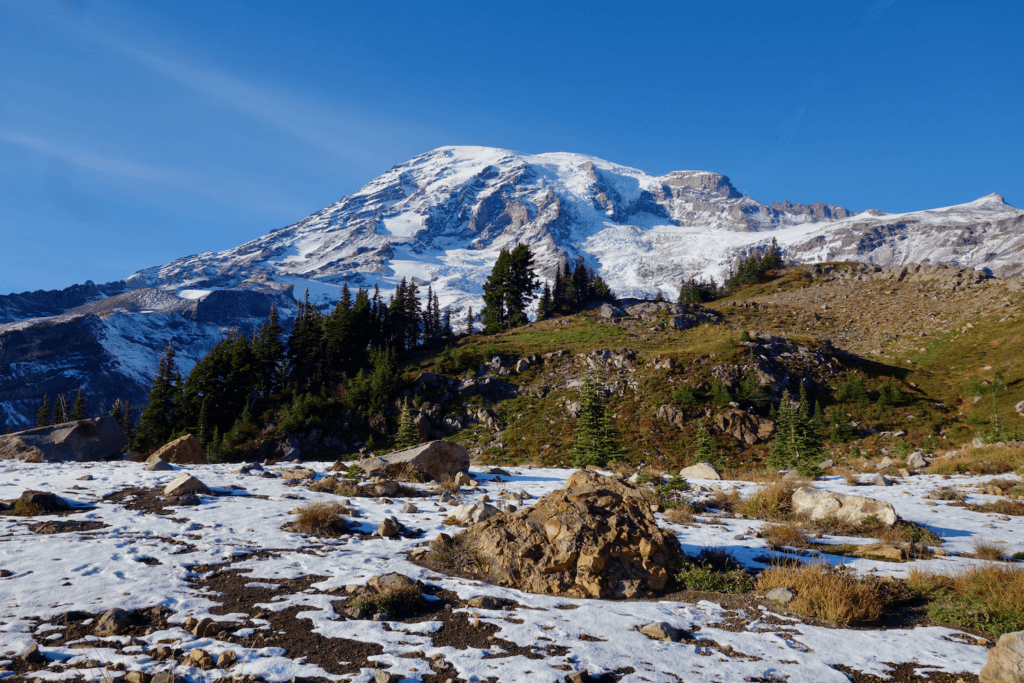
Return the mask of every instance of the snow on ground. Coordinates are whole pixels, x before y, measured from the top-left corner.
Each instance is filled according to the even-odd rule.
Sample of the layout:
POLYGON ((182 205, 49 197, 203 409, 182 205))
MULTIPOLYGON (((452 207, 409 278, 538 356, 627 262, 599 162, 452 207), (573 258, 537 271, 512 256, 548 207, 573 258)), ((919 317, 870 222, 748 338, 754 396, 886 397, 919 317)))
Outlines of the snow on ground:
MULTIPOLYGON (((174 479, 180 472, 146 472, 138 462, 40 464, 0 461, 0 499, 10 500, 30 489, 56 492, 75 505, 95 507, 68 517, 0 517, 0 568, 12 573, 0 581, 0 660, 16 655, 36 641, 51 660, 84 665, 86 657, 70 643, 54 644, 50 620, 73 609, 98 614, 111 608, 140 609, 163 605, 173 610, 169 630, 152 633, 129 644, 127 637, 89 638, 88 659, 154 672, 168 665, 145 654, 150 645, 172 641, 185 650, 201 647, 214 654, 233 648, 244 662, 242 672, 281 682, 296 676, 323 676, 337 680, 372 681, 370 663, 355 676, 335 676, 275 647, 245 650, 237 644, 192 636, 178 626, 189 616, 248 623, 234 634, 241 637, 267 624, 251 615, 211 615, 218 595, 197 589, 189 580, 198 566, 217 565, 244 570, 246 581, 260 586, 311 575, 323 577, 307 591, 281 595, 258 608, 272 613, 298 604, 309 608, 298 616, 321 636, 379 643, 384 653, 369 658, 404 680, 416 680, 438 653, 454 666, 463 681, 563 681, 567 666, 595 674, 632 668, 622 681, 702 681, 739 681, 745 678, 782 679, 795 683, 842 683, 849 679, 832 665, 840 664, 884 677, 892 664, 913 662, 918 672, 978 673, 988 652, 976 639, 945 628, 850 630, 811 626, 761 607, 761 614, 745 614, 746 627, 738 631, 722 628, 736 613, 712 603, 597 601, 536 595, 462 579, 441 577, 408 561, 403 553, 450 530, 435 498, 416 498, 420 513, 402 513, 403 500, 351 499, 362 515, 354 519, 362 532, 370 532, 388 515, 425 532, 421 539, 386 540, 353 535, 324 540, 282 530, 293 508, 311 500, 338 500, 335 496, 285 484, 281 479, 233 474, 234 465, 191 466, 186 469, 223 495, 202 497, 199 506, 174 508, 172 516, 133 511, 101 497, 132 486, 158 487, 174 479), (487 649, 434 646, 431 635, 441 624, 342 620, 331 605, 345 594, 331 591, 394 570, 456 594, 463 599, 485 594, 518 602, 513 610, 468 610, 499 629, 495 637, 524 647, 563 646, 566 653, 547 657, 503 656, 498 644, 487 649), (697 644, 650 641, 635 629, 652 621, 664 621, 695 635, 697 644), (49 519, 96 521, 110 525, 95 531, 37 535, 27 525, 49 519)), ((922 474, 890 487, 858 487, 855 493, 890 501, 903 518, 925 525, 944 538, 952 556, 914 563, 936 571, 951 571, 977 561, 960 557, 977 537, 1006 541, 1010 553, 1024 550, 1024 518, 997 517, 922 498, 936 488, 988 481, 991 477, 942 477, 922 474)), ((677 532, 684 551, 694 554, 704 547, 725 548, 747 566, 758 567, 771 552, 753 534, 763 523, 754 520, 719 517, 711 524, 688 527, 671 525, 659 514, 659 522, 677 532)), ((465 502, 522 490, 536 499, 562 486, 573 470, 522 468, 501 482, 476 472, 481 487, 461 494, 465 502)), ((807 559, 849 564, 856 571, 902 576, 910 565, 813 554, 807 559)), ((699 496, 718 488, 735 488, 749 496, 755 483, 692 481, 699 496)), ((102 669, 73 668, 34 676, 46 680, 72 677, 77 671, 91 681, 102 678, 102 669)), ((178 665, 177 673, 195 680, 225 675, 178 665)), ((841 478, 832 477, 815 485, 839 492, 855 492, 841 478)), ((324 476, 325 463, 312 463, 319 476, 324 476)), ((984 502, 992 497, 970 495, 970 502, 984 502)), ((869 539, 835 539, 868 544, 869 539)))

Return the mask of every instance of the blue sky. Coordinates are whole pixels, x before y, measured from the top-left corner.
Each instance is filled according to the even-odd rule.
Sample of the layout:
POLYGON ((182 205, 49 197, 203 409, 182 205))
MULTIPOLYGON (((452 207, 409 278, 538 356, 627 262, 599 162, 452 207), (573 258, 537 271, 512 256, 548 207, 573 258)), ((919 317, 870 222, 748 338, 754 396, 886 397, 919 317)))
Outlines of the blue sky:
POLYGON ((936 1, 660 3, 544 2, 490 3, 137 2, 0 0, 0 294, 114 280, 187 254, 228 248, 301 218, 353 191, 394 164, 445 144, 489 145, 533 153, 563 151, 586 153, 657 174, 701 168, 729 175, 739 190, 761 201, 828 202, 856 210, 904 211, 960 203, 997 191, 1013 205, 1024 206, 1024 95, 1023 2, 956 3, 936 1))

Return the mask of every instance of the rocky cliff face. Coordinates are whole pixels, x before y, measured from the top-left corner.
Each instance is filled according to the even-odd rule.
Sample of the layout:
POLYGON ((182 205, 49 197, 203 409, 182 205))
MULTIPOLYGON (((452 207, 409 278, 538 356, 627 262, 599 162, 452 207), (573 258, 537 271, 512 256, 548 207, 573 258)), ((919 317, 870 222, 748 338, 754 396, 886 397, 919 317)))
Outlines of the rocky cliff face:
MULTIPOLYGON (((353 194, 291 225, 229 250, 192 255, 136 273, 119 282, 0 297, 0 343, 26 350, 35 344, 44 356, 16 355, 23 360, 0 363, 0 419, 27 421, 35 411, 21 397, 94 387, 102 376, 136 397, 149 384, 159 353, 170 339, 186 351, 182 364, 188 367, 231 328, 249 329, 263 319, 273 301, 286 318, 306 289, 315 303, 327 307, 339 298, 341 287, 380 287, 385 296, 404 278, 431 288, 459 321, 471 305, 479 313, 483 285, 500 249, 529 243, 541 276, 551 279, 561 263, 582 257, 622 297, 646 298, 659 290, 674 298, 683 277, 724 277, 738 258, 777 240, 792 261, 852 260, 883 266, 913 263, 948 263, 1008 275, 1024 273, 1024 214, 993 194, 964 205, 903 214, 857 213, 827 204, 762 203, 740 193, 725 175, 704 171, 675 171, 659 177, 584 155, 562 153, 533 155, 482 147, 444 147, 397 165, 353 194), (62 351, 44 352, 58 330, 74 336, 62 351), (104 351, 84 350, 92 338, 104 351)), ((97 400, 110 400, 112 389, 97 390, 97 400)))

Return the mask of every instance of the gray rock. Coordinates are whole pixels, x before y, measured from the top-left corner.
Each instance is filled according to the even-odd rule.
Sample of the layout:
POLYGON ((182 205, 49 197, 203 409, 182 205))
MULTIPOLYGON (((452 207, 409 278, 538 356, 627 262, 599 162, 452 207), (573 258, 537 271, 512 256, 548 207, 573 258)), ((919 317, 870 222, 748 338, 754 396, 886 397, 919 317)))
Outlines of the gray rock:
POLYGON ((893 482, 887 477, 882 474, 877 475, 871 480, 871 484, 877 486, 891 486, 893 482))
POLYGON ((982 447, 985 445, 984 442, 981 438, 975 437, 972 441, 972 446, 977 447, 982 447))
POLYGON ((995 647, 988 652, 986 663, 979 676, 979 683, 1024 683, 1024 631, 1018 631, 1004 634, 998 640, 995 647))
POLYGON ((640 628, 640 632, 649 637, 655 639, 670 642, 678 642, 682 637, 683 633, 678 629, 665 622, 655 622, 646 625, 640 628))
POLYGON ((574 419, 578 419, 581 413, 582 408, 582 404, 579 402, 570 402, 567 406, 567 413, 570 418, 574 419))
POLYGON ((818 465, 819 469, 824 470, 831 469, 835 467, 836 463, 830 459, 826 459, 818 465))
POLYGON ((876 464, 876 469, 882 469, 893 466, 896 462, 891 458, 886 455, 880 462, 876 464))
POLYGON ((410 502, 406 502, 403 506, 401 510, 404 513, 417 513, 418 509, 416 505, 410 502))
POLYGON ((206 494, 210 493, 210 489, 198 479, 187 473, 182 473, 164 488, 164 495, 170 497, 175 497, 187 494, 206 494))
POLYGON ((382 669, 375 669, 373 675, 374 683, 393 683, 398 680, 397 678, 388 672, 382 669))
POLYGON ((47 492, 29 490, 22 493, 19 499, 20 503, 25 506, 34 506, 46 512, 55 512, 69 510, 69 505, 65 500, 55 494, 47 492))
POLYGON ((442 481, 453 478, 460 472, 465 473, 469 468, 469 451, 461 445, 441 440, 437 440, 379 457, 364 459, 359 465, 367 475, 375 474, 392 478, 402 481, 409 481, 427 479, 442 481))
POLYGON ((37 428, 0 436, 0 460, 13 459, 30 459, 44 462, 97 461, 119 455, 128 445, 128 439, 113 416, 104 416, 96 418, 74 421, 51 426, 37 428))
POLYGON ((0 569, 0 578, 7 578, 13 575, 13 572, 9 570, 5 569, 0 569))
POLYGON ((689 479, 721 480, 721 474, 712 464, 706 463, 700 463, 681 469, 678 476, 689 479))
POLYGON ((1016 404, 1014 409, 1018 413, 1024 413, 1024 401, 1021 401, 1016 404))
POLYGON ((915 451, 908 456, 907 464, 910 469, 922 469, 926 467, 930 464, 928 459, 925 457, 923 452, 915 451))
POLYGON ((173 671, 161 671, 153 676, 151 683, 182 683, 183 679, 179 676, 175 675, 173 671))
POLYGON ((625 313, 619 308, 607 303, 601 305, 598 310, 598 314, 601 318, 608 319, 612 319, 622 317, 625 313))
POLYGON ((766 598, 786 605, 797 597, 797 593, 791 589, 783 587, 779 587, 769 590, 766 598))
POLYGON ((496 610, 501 609, 501 602, 496 598, 489 596, 476 596, 468 601, 467 606, 482 609, 496 610))
POLYGON ((894 526, 898 519, 892 504, 863 496, 846 495, 807 487, 796 489, 792 497, 792 509, 794 514, 816 520, 834 518, 854 524, 858 524, 871 517, 888 526, 894 526))
POLYGON ((168 463, 160 458, 156 458, 147 462, 146 466, 143 468, 147 471, 167 471, 175 469, 168 463))

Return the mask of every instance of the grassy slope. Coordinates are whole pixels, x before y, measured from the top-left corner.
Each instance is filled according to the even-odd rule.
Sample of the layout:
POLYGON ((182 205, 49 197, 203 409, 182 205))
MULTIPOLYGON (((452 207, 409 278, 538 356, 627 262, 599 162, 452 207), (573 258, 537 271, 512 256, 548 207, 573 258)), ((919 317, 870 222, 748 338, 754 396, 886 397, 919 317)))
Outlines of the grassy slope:
MULTIPOLYGON (((815 316, 811 308, 733 307, 732 302, 762 301, 793 294, 814 300, 813 282, 803 268, 791 268, 771 282, 747 288, 710 306, 724 315, 723 325, 704 325, 682 332, 657 324, 634 321, 617 325, 589 313, 536 323, 495 335, 474 335, 458 343, 486 359, 498 353, 515 358, 565 349, 574 355, 602 349, 639 351, 636 373, 629 377, 633 386, 608 397, 630 461, 668 470, 688 463, 695 426, 710 406, 690 410, 693 418, 685 431, 654 416, 659 406, 670 401, 672 393, 686 379, 693 387, 710 381, 706 373, 714 364, 743 363, 747 350, 734 344, 743 330, 766 332, 812 347, 821 339, 850 333, 850 321, 815 316), (713 355, 713 362, 699 365, 692 375, 682 372, 696 357, 713 355), (671 357, 675 369, 667 371, 650 367, 651 359, 671 357)), ((909 352, 873 354, 857 349, 863 360, 860 367, 870 391, 894 378, 912 399, 907 406, 843 406, 860 425, 882 431, 907 430, 905 438, 876 435, 854 443, 863 451, 905 446, 950 448, 988 429, 993 409, 991 389, 975 404, 969 391, 973 380, 992 380, 996 369, 1002 372, 1009 389, 996 395, 999 415, 1010 430, 1024 429, 1012 406, 1024 396, 1024 339, 1020 317, 999 320, 1006 312, 985 316, 969 310, 974 327, 932 336, 909 352)), ((453 440, 484 448, 484 459, 497 463, 531 462, 548 465, 570 463, 574 422, 566 417, 565 402, 578 400, 578 391, 554 382, 544 366, 502 379, 529 388, 530 395, 503 401, 491 407, 508 428, 497 436, 477 426, 459 433, 453 440), (551 389, 542 399, 533 393, 542 385, 551 389)), ((768 452, 765 443, 750 447, 720 436, 720 449, 734 467, 757 464, 768 452)), ((841 286, 850 301, 862 300, 866 307, 885 294, 877 283, 852 282, 841 286)), ((882 332, 895 340, 900 337, 899 323, 868 320, 872 333, 885 323, 893 327, 882 332)), ((434 357, 424 356, 416 360, 421 369, 433 368, 434 357)), ((832 452, 848 452, 852 445, 829 444, 832 452)), ((604 371, 597 376, 613 386, 615 377, 604 371)), ((576 377, 587 374, 579 364, 576 377)), ((483 404, 477 396, 469 403, 483 404)))

